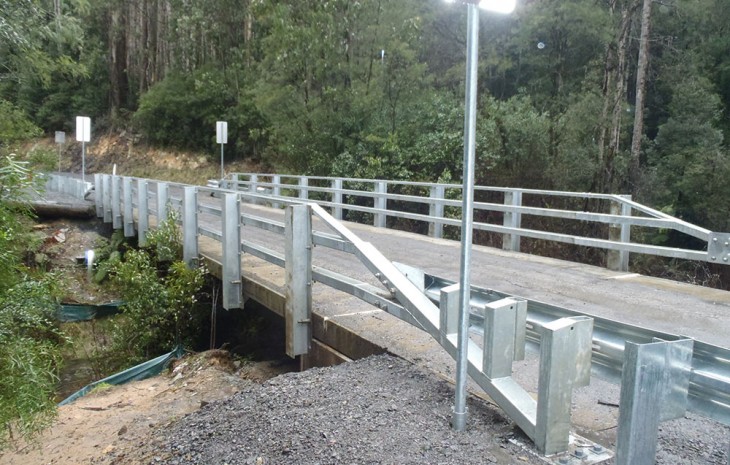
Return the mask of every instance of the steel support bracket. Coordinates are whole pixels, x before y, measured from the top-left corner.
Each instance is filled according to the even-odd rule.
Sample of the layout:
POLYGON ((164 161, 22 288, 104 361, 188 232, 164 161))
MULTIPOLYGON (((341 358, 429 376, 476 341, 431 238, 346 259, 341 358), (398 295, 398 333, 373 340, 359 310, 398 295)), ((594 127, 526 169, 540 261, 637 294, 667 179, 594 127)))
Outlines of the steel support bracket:
POLYGON ((730 264, 730 233, 718 233, 712 232, 708 240, 708 252, 707 261, 711 263, 730 264))

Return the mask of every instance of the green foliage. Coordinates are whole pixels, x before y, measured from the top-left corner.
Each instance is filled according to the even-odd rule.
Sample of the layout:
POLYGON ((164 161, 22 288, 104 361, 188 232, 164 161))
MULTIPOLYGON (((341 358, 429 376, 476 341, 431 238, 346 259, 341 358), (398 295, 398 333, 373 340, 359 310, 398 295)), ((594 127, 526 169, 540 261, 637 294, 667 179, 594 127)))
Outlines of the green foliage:
POLYGON ((180 260, 182 248, 175 213, 170 213, 157 230, 148 236, 149 244, 144 249, 127 251, 123 260, 114 264, 112 281, 119 288, 124 304, 122 317, 116 321, 112 334, 112 350, 124 355, 125 363, 133 363, 163 353, 179 343, 190 346, 199 334, 201 324, 208 312, 196 305, 199 293, 203 286, 206 273, 205 267, 189 268, 180 260))
POLYGON ((40 129, 31 122, 25 112, 7 100, 0 97, 0 149, 16 142, 40 135, 40 129))
POLYGON ((233 88, 226 80, 225 75, 218 70, 210 69, 202 69, 190 74, 172 74, 149 90, 140 100, 139 108, 132 119, 136 126, 149 142, 156 144, 205 150, 216 154, 215 122, 222 120, 227 121, 229 138, 226 153, 231 156, 255 154, 259 147, 265 145, 266 133, 262 117, 252 102, 252 97, 245 93, 237 95, 233 88))
POLYGON ((60 349, 67 340, 54 321, 54 314, 57 307, 54 277, 50 276, 40 281, 27 278, 0 294, 0 450, 8 445, 10 441, 19 437, 28 440, 50 424, 55 415, 54 394, 61 360, 60 349))

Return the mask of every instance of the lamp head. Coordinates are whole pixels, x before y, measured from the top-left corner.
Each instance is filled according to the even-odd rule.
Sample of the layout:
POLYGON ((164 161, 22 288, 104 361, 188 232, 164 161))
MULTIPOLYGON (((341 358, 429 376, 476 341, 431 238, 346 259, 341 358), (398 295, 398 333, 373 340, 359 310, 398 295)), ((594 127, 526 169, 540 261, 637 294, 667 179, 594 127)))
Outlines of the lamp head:
POLYGON ((458 1, 461 3, 470 4, 476 4, 480 8, 489 11, 504 14, 508 14, 513 12, 516 6, 516 0, 444 0, 448 3, 455 3, 458 1))

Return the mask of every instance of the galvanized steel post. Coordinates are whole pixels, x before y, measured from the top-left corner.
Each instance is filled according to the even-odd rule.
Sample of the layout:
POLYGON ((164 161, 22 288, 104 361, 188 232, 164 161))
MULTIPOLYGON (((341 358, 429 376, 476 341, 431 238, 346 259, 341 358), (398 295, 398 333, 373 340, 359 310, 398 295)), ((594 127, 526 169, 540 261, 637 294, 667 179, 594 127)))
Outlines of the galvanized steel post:
MULTIPOLYGON (((432 186, 430 189, 430 198, 432 201, 429 205, 429 217, 442 219, 444 215, 444 204, 436 200, 443 200, 445 195, 445 186, 432 186)), ((429 237, 440 238, 443 236, 443 223, 433 221, 429 223, 429 237)))
POLYGON ((459 284, 456 283, 449 286, 442 288, 440 292, 440 303, 439 301, 440 317, 439 332, 441 346, 445 345, 448 338, 457 334, 458 330, 459 316, 459 284))
POLYGON ((301 177, 299 180, 299 193, 298 197, 303 200, 308 200, 308 178, 306 177, 301 177))
MULTIPOLYGON (((274 197, 279 197, 280 195, 281 190, 280 186, 281 182, 281 179, 280 175, 274 175, 272 179, 273 189, 272 188, 272 193, 274 197)), ((276 209, 280 208, 280 204, 277 202, 273 202, 271 207, 276 209)))
POLYGON ((380 228, 386 228, 386 222, 387 214, 385 213, 387 204, 387 200, 386 196, 387 192, 387 183, 384 181, 377 181, 374 186, 376 195, 374 198, 374 208, 380 211, 374 214, 374 226, 380 228))
POLYGON ((112 223, 112 184, 110 175, 103 175, 103 221, 106 223, 112 223))
POLYGON ((98 218, 102 218, 104 214, 103 199, 103 178, 101 174, 98 173, 94 174, 95 196, 95 202, 96 214, 98 218))
POLYGON ((169 194, 168 184, 163 182, 158 182, 157 185, 157 227, 159 228, 162 222, 166 221, 168 212, 167 213, 169 194))
POLYGON ((286 353, 291 357, 308 353, 310 347, 312 335, 311 313, 312 299, 312 246, 311 207, 307 205, 294 205, 286 207, 285 216, 285 270, 286 292, 285 315, 286 353))
POLYGON ((133 205, 132 179, 128 177, 123 177, 122 181, 123 199, 124 205, 123 214, 124 236, 127 237, 133 237, 135 234, 134 228, 133 205))
POLYGON ((191 268, 197 266, 197 262, 199 254, 198 247, 198 221, 197 198, 197 188, 192 186, 188 186, 184 188, 183 209, 182 221, 183 229, 183 259, 187 266, 191 268))
POLYGON ((572 388, 588 385, 590 381, 593 319, 586 317, 559 318, 544 325, 542 329, 540 348, 540 362, 536 421, 534 442, 541 454, 550 455, 567 450, 569 445, 572 388))
POLYGON ((467 6, 468 11, 465 108, 464 151, 462 199, 462 216, 461 239, 459 325, 456 364, 456 377, 455 398, 452 425, 457 432, 465 429, 467 415, 466 406, 467 393, 466 388, 468 373, 468 340, 470 293, 470 267, 472 242, 474 173, 476 137, 476 108, 479 19, 477 5, 470 2, 467 6))
MULTIPOLYGON (((248 191, 253 194, 257 194, 258 175, 256 174, 250 174, 249 176, 249 180, 248 191)), ((259 204, 260 203, 256 197, 252 197, 251 203, 255 204, 259 204)))
POLYGON ((222 267, 223 305, 224 309, 242 308, 243 304, 242 299, 241 247, 240 222, 240 206, 238 194, 224 194, 222 199, 223 203, 222 214, 222 267))
MULTIPOLYGON (((520 251, 520 236, 516 233, 508 233, 503 235, 502 249, 507 250, 518 252, 520 251)), ((517 229, 521 227, 521 213, 514 211, 509 211, 504 213, 503 224, 506 227, 517 229)), ((504 192, 504 203, 506 206, 517 207, 521 206, 522 202, 522 192, 518 191, 504 192)))
POLYGON ((482 370, 488 378, 493 379, 511 376, 515 350, 514 346, 516 329, 517 302, 508 298, 484 305, 484 324, 482 370))
POLYGON ((148 191, 148 187, 147 180, 143 179, 138 179, 137 183, 138 205, 138 244, 141 246, 145 246, 147 242, 146 240, 146 236, 149 229, 149 214, 148 191))
POLYGON ((658 430, 660 421, 681 417, 686 411, 694 341, 688 339, 673 341, 660 341, 644 344, 626 342, 624 350, 624 360, 621 383, 618 432, 615 461, 616 465, 653 465, 655 460, 658 430))
POLYGON ((343 197, 342 193, 343 183, 342 179, 337 179, 333 180, 332 185, 333 192, 332 197, 332 201, 334 205, 332 208, 332 216, 336 219, 341 221, 343 213, 342 204, 343 197))
MULTIPOLYGON (((607 253, 607 268, 614 271, 629 271, 629 252, 624 250, 618 251, 610 249, 607 253)), ((611 223, 609 226, 609 240, 614 241, 619 241, 623 243, 630 243, 630 225, 623 223, 611 223)), ((632 210, 631 206, 622 202, 611 201, 610 206, 610 215, 631 216, 632 210)), ((621 196, 631 201, 631 195, 621 196)))
POLYGON ((120 196, 120 176, 113 175, 111 179, 112 190, 111 192, 112 196, 111 200, 112 216, 112 224, 114 229, 120 229, 122 226, 121 203, 120 196))

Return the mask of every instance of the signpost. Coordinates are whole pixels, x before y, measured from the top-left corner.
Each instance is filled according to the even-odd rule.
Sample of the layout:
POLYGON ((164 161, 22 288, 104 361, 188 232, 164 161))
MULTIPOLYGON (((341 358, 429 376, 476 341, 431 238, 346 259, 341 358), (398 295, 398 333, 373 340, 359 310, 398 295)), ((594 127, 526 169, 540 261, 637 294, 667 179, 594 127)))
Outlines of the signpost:
POLYGON ((85 143, 90 142, 91 128, 91 121, 89 117, 77 116, 76 119, 76 140, 82 143, 82 181, 85 182, 85 143))
POLYGON ((61 161, 62 145, 65 144, 65 139, 66 135, 64 131, 56 131, 55 134, 55 142, 58 146, 58 171, 60 174, 61 170, 61 161))
POLYGON ((225 176, 224 169, 224 145, 227 144, 227 135, 228 129, 227 122, 223 121, 216 121, 216 139, 217 143, 221 145, 221 182, 225 176))

